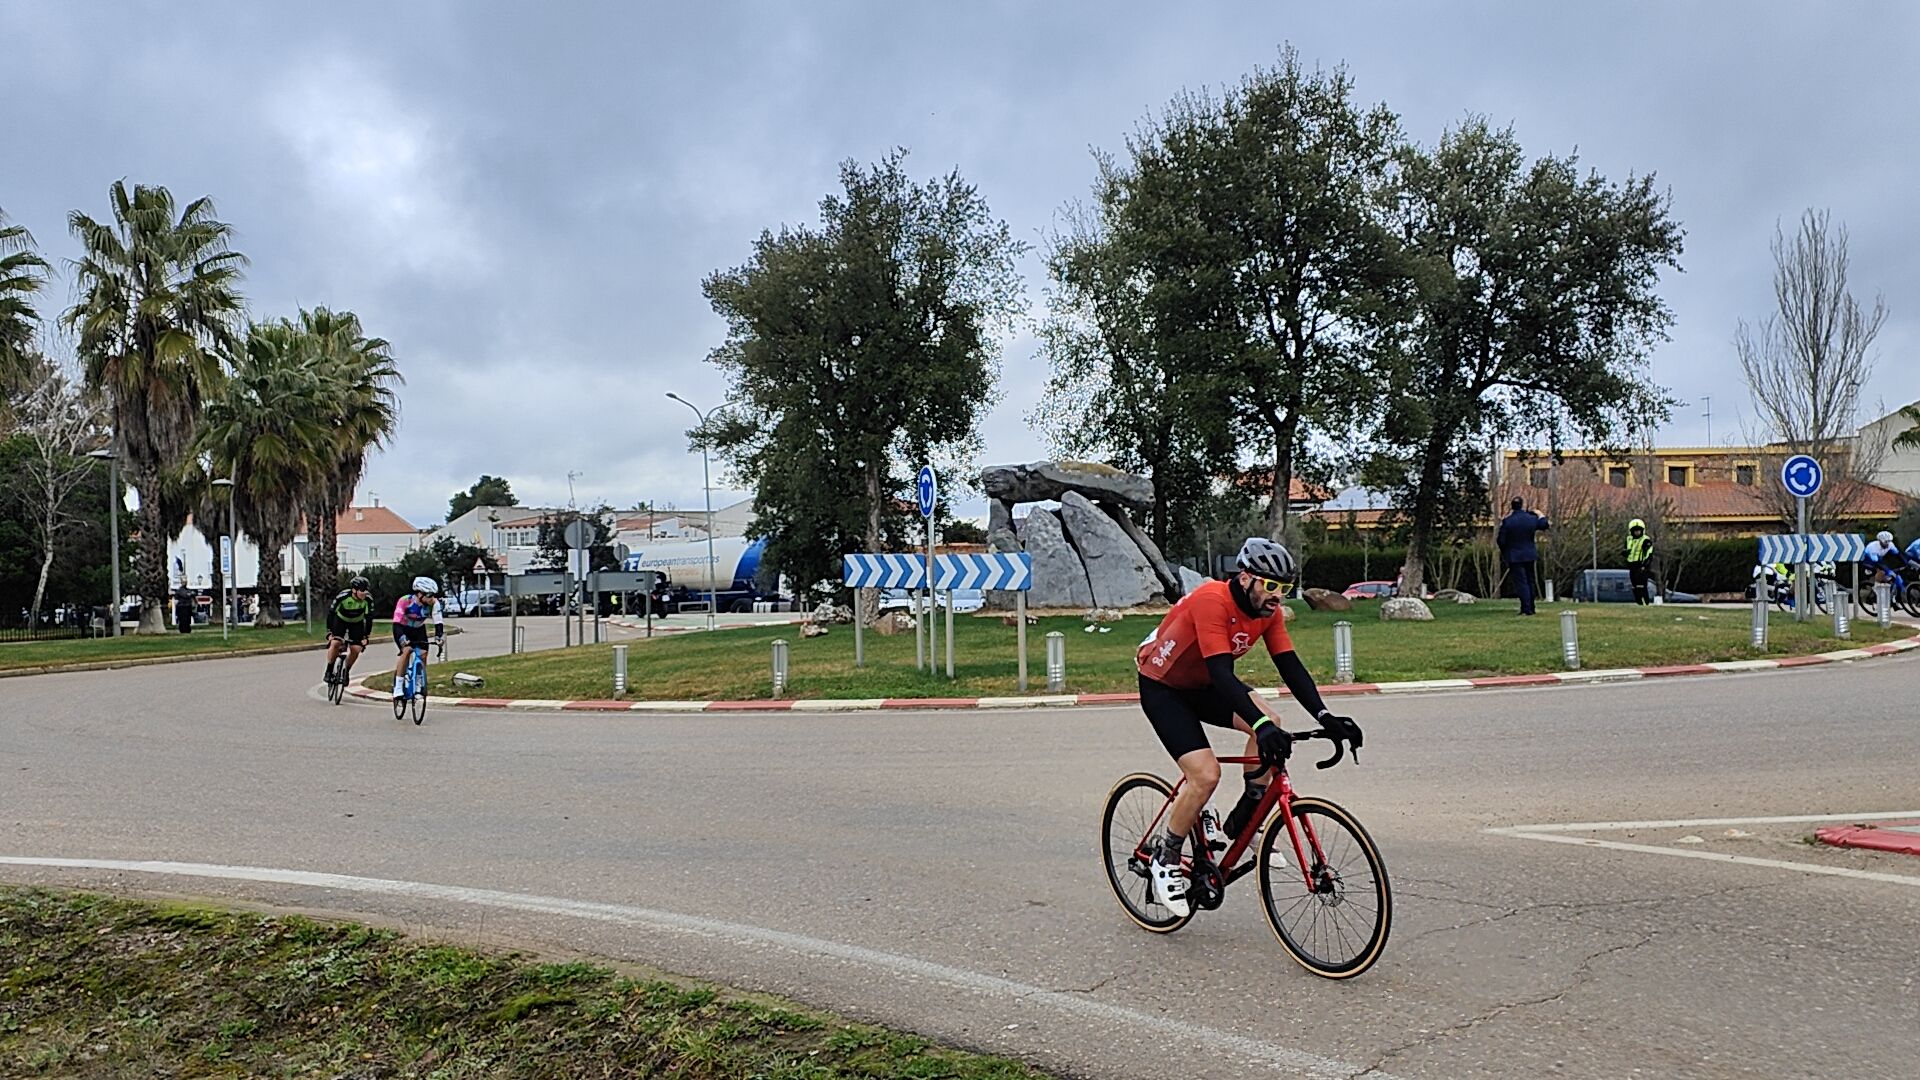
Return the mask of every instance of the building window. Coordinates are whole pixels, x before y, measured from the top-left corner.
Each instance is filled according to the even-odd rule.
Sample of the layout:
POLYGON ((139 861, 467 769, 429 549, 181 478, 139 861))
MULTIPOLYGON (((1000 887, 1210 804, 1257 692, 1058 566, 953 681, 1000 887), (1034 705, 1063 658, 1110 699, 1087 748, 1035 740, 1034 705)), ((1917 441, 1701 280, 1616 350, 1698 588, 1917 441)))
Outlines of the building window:
POLYGON ((369 561, 378 559, 378 546, 369 547, 368 554, 369 561))
POLYGON ((1625 466, 1609 466, 1607 472, 1607 480, 1610 485, 1619 488, 1625 488, 1629 481, 1629 469, 1625 466))
POLYGON ((1667 471, 1667 480, 1670 485, 1680 487, 1688 486, 1690 469, 1685 466, 1668 466, 1667 471))
POLYGON ((1549 487, 1550 469, 1546 468, 1531 468, 1529 472, 1529 486, 1533 488, 1545 488, 1549 487))
POLYGON ((1752 464, 1740 464, 1735 466, 1735 483, 1744 486, 1754 486, 1756 473, 1756 466, 1752 464))

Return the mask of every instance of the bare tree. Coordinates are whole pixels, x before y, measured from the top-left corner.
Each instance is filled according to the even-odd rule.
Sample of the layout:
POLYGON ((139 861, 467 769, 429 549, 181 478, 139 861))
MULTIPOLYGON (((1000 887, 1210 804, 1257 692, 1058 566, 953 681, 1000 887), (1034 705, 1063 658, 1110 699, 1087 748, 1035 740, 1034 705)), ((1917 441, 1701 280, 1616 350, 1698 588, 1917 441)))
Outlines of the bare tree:
MULTIPOLYGON (((1806 453, 1820 459, 1832 481, 1808 504, 1811 518, 1829 522, 1845 515, 1859 495, 1859 485, 1871 480, 1876 462, 1852 445, 1861 393, 1875 366, 1872 344, 1886 317, 1885 301, 1877 295, 1870 310, 1859 305, 1848 287, 1848 235, 1844 225, 1831 226, 1828 212, 1808 209, 1791 238, 1777 227, 1773 245, 1775 310, 1752 328, 1743 319, 1736 329, 1735 344, 1762 429, 1761 436, 1786 454, 1806 453)), ((1793 499, 1782 490, 1778 494, 1783 520, 1791 522, 1793 499)))
POLYGON ((44 360, 37 362, 44 372, 38 386, 21 401, 17 413, 20 432, 28 438, 33 451, 25 460, 19 487, 33 514, 33 528, 41 548, 41 563, 29 619, 36 626, 61 531, 82 520, 67 510, 69 499, 97 466, 86 454, 105 444, 104 410, 98 400, 87 395, 66 373, 44 360))

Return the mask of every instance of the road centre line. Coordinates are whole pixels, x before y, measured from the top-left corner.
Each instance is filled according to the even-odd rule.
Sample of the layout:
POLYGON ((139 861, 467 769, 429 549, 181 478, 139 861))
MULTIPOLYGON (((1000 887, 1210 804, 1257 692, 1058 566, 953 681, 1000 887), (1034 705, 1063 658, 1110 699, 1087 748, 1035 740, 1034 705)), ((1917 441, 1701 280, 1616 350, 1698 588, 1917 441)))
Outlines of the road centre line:
MULTIPOLYGON (((756 946, 772 946, 800 954, 859 964, 909 979, 922 978, 986 996, 1010 998, 1025 1008, 1039 1006, 1084 1018, 1199 1044, 1212 1051, 1242 1058, 1277 1072, 1344 1080, 1364 1070, 1361 1066, 1163 1016, 1140 1012, 1082 996, 879 950, 755 926, 654 909, 467 887, 274 868, 162 861, 0 856, 0 865, 112 871, 291 885, 479 905, 601 921, 756 946)), ((1381 1080, 1396 1080, 1389 1073, 1369 1072, 1381 1080)))
POLYGON ((1920 875, 1906 875, 1702 850, 1651 845, 1567 835, 1572 832, 1691 827, 1784 824, 1879 820, 1920 817, 1920 811, 1665 820, 1542 824, 1489 828, 1483 831, 1491 835, 1580 846, 1787 870, 1807 874, 1844 877, 1920 888, 1920 875))

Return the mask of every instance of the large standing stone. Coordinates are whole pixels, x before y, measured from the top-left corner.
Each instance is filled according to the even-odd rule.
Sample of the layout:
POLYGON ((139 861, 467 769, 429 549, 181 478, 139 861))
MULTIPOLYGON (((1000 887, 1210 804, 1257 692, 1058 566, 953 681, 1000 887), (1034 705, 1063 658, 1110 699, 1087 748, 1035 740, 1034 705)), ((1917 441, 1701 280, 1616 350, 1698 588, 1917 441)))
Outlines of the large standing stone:
POLYGON ((1186 595, 1207 582, 1209 578, 1192 569, 1185 566, 1179 566, 1177 570, 1182 588, 1182 596, 1186 595))
MULTIPOLYGON (((987 536, 987 549, 994 553, 1017 553, 1022 550, 1012 513, 1014 505, 1004 500, 990 500, 987 536)), ((984 595, 984 607, 995 610, 1012 610, 1016 605, 1016 595, 1013 591, 999 590, 987 590, 984 595)))
POLYGON ((1160 584, 1145 556, 1114 519, 1078 492, 1068 491, 1061 496, 1061 520, 1072 543, 1081 556, 1092 591, 1093 605, 1110 608, 1133 607, 1162 597, 1160 584))
POLYGON ((1352 601, 1342 594, 1319 588, 1310 588, 1303 591, 1302 597, 1311 609, 1317 611, 1351 611, 1353 607, 1352 601))
POLYGON ((1157 545, 1131 518, 1124 506, 1117 504, 1110 505, 1100 504, 1139 549, 1160 582, 1162 592, 1169 601, 1176 601, 1185 593, 1180 578, 1167 563, 1157 545))
POLYGON ((1067 539, 1059 519, 1052 511, 1034 507, 1024 519, 1024 548, 1031 557, 1033 580, 1028 603, 1034 607, 1083 609, 1093 605, 1094 601, 1085 567, 1079 555, 1067 539))
POLYGON ((987 467, 981 474, 981 483, 987 497, 1015 503, 1060 500, 1068 491, 1076 491, 1142 511, 1150 508, 1153 500, 1153 489, 1151 480, 1102 464, 1070 461, 987 467))

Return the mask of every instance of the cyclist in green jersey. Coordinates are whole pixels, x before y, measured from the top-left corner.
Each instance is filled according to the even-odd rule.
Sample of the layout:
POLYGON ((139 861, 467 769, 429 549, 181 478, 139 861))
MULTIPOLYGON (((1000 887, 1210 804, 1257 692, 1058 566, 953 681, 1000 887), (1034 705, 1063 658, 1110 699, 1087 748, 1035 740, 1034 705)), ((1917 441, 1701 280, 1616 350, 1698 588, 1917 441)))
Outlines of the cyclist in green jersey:
POLYGON ((350 650, 346 667, 349 672, 370 639, 373 614, 369 583, 365 576, 355 576, 349 583, 349 587, 338 594, 327 609, 326 618, 329 643, 325 671, 330 677, 333 663, 343 648, 350 650))

